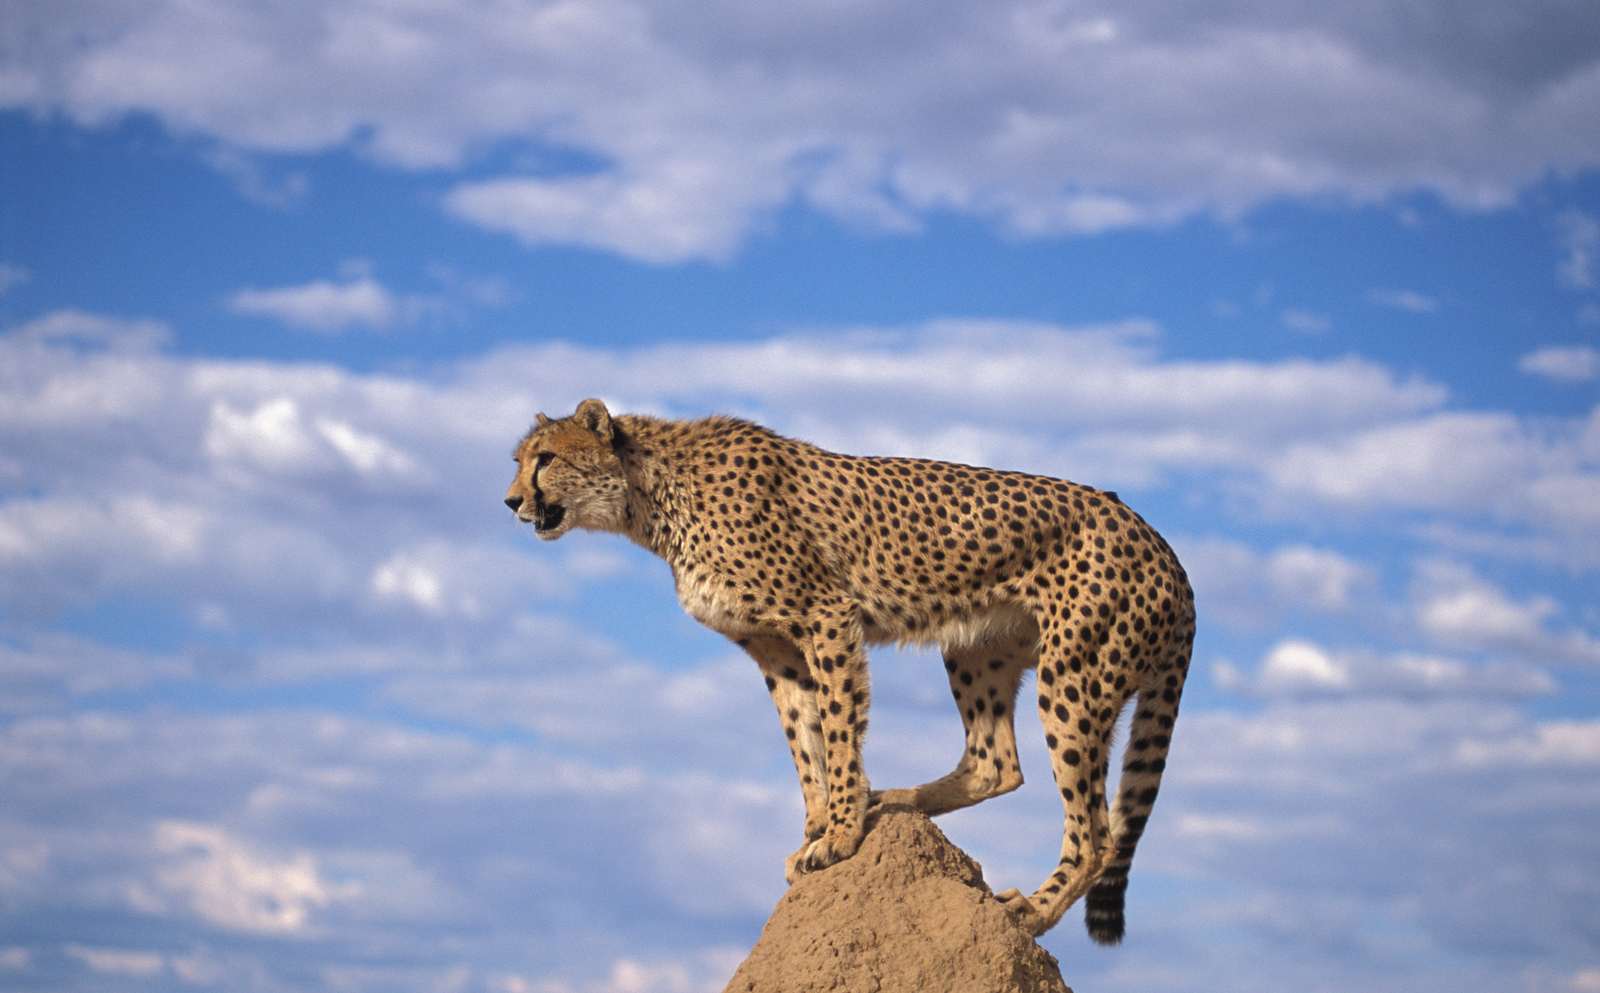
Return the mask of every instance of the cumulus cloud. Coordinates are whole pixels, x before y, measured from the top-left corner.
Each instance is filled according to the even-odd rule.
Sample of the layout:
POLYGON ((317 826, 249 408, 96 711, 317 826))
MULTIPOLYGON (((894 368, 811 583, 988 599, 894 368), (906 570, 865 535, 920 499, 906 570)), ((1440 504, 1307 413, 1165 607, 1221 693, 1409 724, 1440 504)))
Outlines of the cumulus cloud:
POLYGON ((1567 347, 1551 346, 1534 351, 1519 359, 1518 367, 1522 372, 1538 375, 1562 384, 1582 382, 1600 377, 1600 351, 1588 346, 1575 346, 1567 347))
POLYGON ((338 464, 364 476, 406 477, 419 471, 412 457, 383 439, 356 429, 344 421, 319 416, 307 423, 295 398, 280 397, 265 401, 249 412, 238 411, 225 401, 214 402, 203 442, 206 453, 221 462, 242 461, 279 475, 338 464))
POLYGON ((1272 646, 1252 675, 1243 673, 1227 661, 1217 661, 1212 672, 1219 686, 1228 690, 1266 697, 1365 695, 1435 696, 1470 695, 1500 698, 1541 695, 1556 691, 1557 683, 1543 671, 1524 662, 1495 662, 1474 666, 1446 657, 1408 653, 1378 655, 1369 650, 1333 651, 1301 638, 1288 638, 1272 646))
POLYGON ((658 165, 649 175, 625 178, 609 175, 549 179, 509 178, 462 184, 451 191, 443 201, 450 213, 487 229, 509 232, 526 245, 565 244, 608 250, 654 263, 675 263, 695 258, 728 259, 742 243, 750 211, 778 200, 777 190, 764 196, 734 188, 741 177, 738 169, 713 169, 699 163, 658 165), (718 213, 706 209, 709 202, 722 206, 718 213))
POLYGON ((217 160, 246 178, 237 153, 304 153, 344 147, 408 169, 457 169, 488 147, 529 149, 522 172, 463 181, 445 200, 457 215, 536 243, 587 244, 658 262, 723 257, 786 205, 800 201, 848 223, 904 231, 936 211, 961 211, 1027 237, 1174 221, 1199 210, 1231 215, 1283 196, 1330 195, 1363 202, 1423 189, 1466 207, 1502 205, 1549 169, 1578 170, 1600 161, 1594 13, 1585 5, 1529 3, 1466 19, 1439 2, 1419 12, 1395 2, 1351 12, 1267 3, 1159 5, 1131 0, 943 4, 936 13, 895 1, 779 9, 742 0, 645 4, 630 0, 589 0, 516 6, 461 0, 424 9, 359 0, 317 5, 131 1, 88 5, 33 5, 17 13, 13 30, 30 39, 0 77, 0 101, 95 124, 140 111, 223 146, 217 160), (570 170, 572 152, 593 165, 570 170))
POLYGON ((266 316, 290 327, 327 335, 338 335, 355 328, 381 331, 463 321, 471 308, 502 306, 512 295, 500 279, 466 276, 445 265, 430 265, 426 274, 437 288, 430 292, 398 293, 372 277, 370 263, 356 258, 340 265, 340 281, 320 279, 303 284, 264 289, 244 288, 231 293, 224 302, 233 313, 266 316))
MULTIPOLYGON (((698 977, 709 969, 691 935, 708 919, 754 929, 782 891, 782 857, 799 837, 801 818, 790 769, 778 785, 693 764, 665 775, 637 765, 596 764, 549 750, 318 714, 180 715, 151 713, 139 716, 87 715, 19 721, 0 732, 0 765, 11 784, 0 852, 47 839, 49 852, 32 883, 53 902, 99 906, 100 925, 53 916, 29 929, 30 948, 53 952, 64 935, 85 947, 135 952, 162 969, 204 970, 191 943, 128 948, 126 934, 184 932, 204 938, 213 972, 292 976, 305 965, 410 970, 418 962, 469 960, 480 983, 487 974, 537 976, 550 968, 548 954, 524 954, 528 934, 555 935, 567 950, 602 969, 621 956, 662 968, 679 961, 698 977), (592 902, 573 894, 626 888, 631 900, 592 902)), ((770 750, 789 764, 780 734, 770 728, 770 750)), ((7 887, 7 899, 38 899, 20 887, 7 887)), ((720 966, 728 956, 721 943, 708 950, 720 966)))
POLYGON ((1458 744, 1457 755, 1460 761, 1469 765, 1512 764, 1517 765, 1557 765, 1588 767, 1600 766, 1600 721, 1569 721, 1549 722, 1530 728, 1515 737, 1500 739, 1466 739, 1458 744))
POLYGON ((230 308, 237 313, 271 316, 293 326, 326 333, 337 333, 353 325, 384 329, 394 325, 399 307, 395 299, 387 289, 369 277, 342 284, 319 280, 302 285, 263 290, 245 288, 235 292, 228 300, 230 308))
MULTIPOLYGON (((286 859, 263 857, 216 826, 166 820, 155 827, 153 844, 162 861, 157 880, 158 889, 180 901, 206 922, 228 930, 265 934, 292 933, 304 930, 312 912, 334 900, 353 898, 361 893, 358 883, 334 884, 324 878, 311 854, 300 851, 286 859)), ((138 899, 160 906, 160 898, 139 890, 138 899)))
POLYGON ((1291 444, 1265 468, 1265 475, 1281 493, 1316 500, 1330 507, 1351 509, 1385 506, 1410 510, 1480 514, 1503 521, 1522 522, 1574 537, 1587 534, 1600 514, 1600 460, 1589 439, 1591 428, 1587 419, 1537 426, 1506 413, 1443 411, 1416 419, 1397 419, 1380 426, 1291 444))
POLYGON ((1334 550, 1303 545, 1284 546, 1264 556, 1242 543, 1221 539, 1191 540, 1179 538, 1175 544, 1196 592, 1197 602, 1207 615, 1238 630, 1255 630, 1279 621, 1283 613, 1297 610, 1347 616, 1364 601, 1369 609, 1376 579, 1373 569, 1334 550))
MULTIPOLYGON (((557 750, 320 714, 187 715, 156 713, 20 720, 0 732, 0 765, 10 781, 5 842, 11 848, 49 837, 36 890, 70 906, 116 896, 73 933, 51 918, 28 929, 37 956, 66 933, 79 948, 132 953, 161 969, 226 976, 263 974, 285 981, 299 968, 368 969, 391 985, 437 978, 438 968, 465 969, 465 983, 607 982, 628 959, 643 977, 685 972, 709 983, 738 957, 704 929, 751 939, 782 889, 781 858, 798 840, 800 820, 792 771, 774 720, 763 743, 781 767, 766 777, 731 776, 713 766, 660 775, 638 757, 592 764, 557 750), (204 948, 129 945, 127 937, 192 916, 208 924, 204 948), (521 953, 529 933, 552 934, 572 956, 560 969, 521 953), (632 900, 595 900, 592 894, 624 885, 632 900)), ((1177 728, 1169 774, 1139 856, 1132 958, 1085 961, 1081 973, 1106 989, 1142 988, 1114 972, 1120 961, 1204 969, 1223 988, 1262 987, 1326 941, 1339 947, 1338 974, 1363 977, 1393 968, 1392 947, 1369 930, 1375 915, 1433 954, 1456 954, 1507 928, 1528 951, 1478 966, 1490 988, 1511 988, 1522 967, 1541 960, 1575 969, 1583 962, 1581 922, 1593 892, 1583 884, 1550 886, 1597 856, 1593 833, 1568 829, 1596 812, 1589 784, 1600 769, 1593 720, 1534 721, 1483 697, 1280 695, 1255 715, 1191 709, 1177 728), (1250 940, 1273 921, 1257 955, 1238 956, 1207 941, 1197 916, 1250 940), (1480 885, 1482 846, 1519 840, 1501 851, 1494 885, 1480 885), (1154 884, 1180 877, 1204 888, 1203 897, 1164 896, 1154 884)), ((984 863, 988 878, 1028 883, 1055 864, 1061 821, 1036 728, 1023 725, 1030 786, 943 824, 984 863)), ((1048 940, 1063 953, 1083 940, 1074 928, 1048 940)), ((634 713, 600 717, 637 723, 634 713)))
MULTIPOLYGON (((1264 902, 1295 917, 1316 908, 1338 908, 1323 930, 1300 922, 1271 927, 1270 938, 1249 925, 1269 955, 1308 940, 1304 954, 1335 954, 1358 970, 1372 969, 1373 988, 1400 990, 1419 977, 1390 983, 1389 940, 1401 933, 1416 947, 1465 951, 1492 934, 1555 950, 1545 929, 1591 898, 1595 889, 1573 860, 1594 843, 1571 832, 1566 817, 1543 817, 1537 811, 1574 802, 1587 810, 1593 798, 1579 799, 1596 772, 1589 721, 1529 721, 1499 702, 1468 697, 1417 700, 1325 697, 1274 702, 1259 714, 1204 713, 1176 731, 1168 769, 1187 768, 1185 777, 1168 776, 1150 828, 1164 817, 1176 830, 1164 830, 1139 851, 1147 866, 1220 879, 1229 860, 1247 857, 1254 868, 1233 892, 1209 904, 1207 913, 1248 915, 1264 902), (1466 833, 1491 846, 1507 845, 1490 880, 1482 880, 1482 862, 1455 860, 1438 846, 1440 839, 1466 833), (1383 920, 1374 933, 1370 914, 1383 920)), ((1508 974, 1487 984, 1508 990, 1526 978, 1508 974)), ((1568 963, 1585 963, 1586 948, 1568 963)), ((1451 978, 1433 976, 1446 989, 1451 978)))
POLYGON ((1561 613, 1556 600, 1545 595, 1519 601, 1461 564, 1433 560, 1420 565, 1414 592, 1417 627, 1445 645, 1506 654, 1531 661, 1600 665, 1600 641, 1581 630, 1569 627, 1559 633, 1550 630, 1550 622, 1561 613))

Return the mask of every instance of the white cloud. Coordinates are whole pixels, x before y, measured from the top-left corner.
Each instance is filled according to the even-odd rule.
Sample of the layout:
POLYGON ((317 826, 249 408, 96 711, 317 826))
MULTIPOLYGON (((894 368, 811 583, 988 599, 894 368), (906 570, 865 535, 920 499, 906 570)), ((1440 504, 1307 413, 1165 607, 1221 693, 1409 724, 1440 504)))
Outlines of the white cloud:
MULTIPOLYGON (((609 560, 586 566, 583 548, 556 563, 546 557, 523 554, 502 545, 465 543, 436 537, 424 543, 400 547, 370 570, 370 590, 374 600, 389 606, 402 605, 434 617, 452 616, 477 622, 498 617, 503 625, 525 623, 512 612, 540 602, 571 600, 583 582, 624 572, 627 566, 609 560)), ((550 637, 546 630, 540 640, 550 637)))
POLYGON ((280 176, 273 175, 260 158, 227 146, 219 146, 207 150, 204 157, 207 164, 232 180, 235 188, 245 199, 261 205, 281 209, 287 209, 303 203, 310 188, 310 179, 304 171, 292 170, 280 176))
POLYGON ((335 900, 353 898, 361 893, 357 884, 335 885, 324 879, 310 853, 298 852, 286 860, 264 858, 216 826, 167 820, 156 826, 153 845, 164 861, 158 873, 159 887, 181 900, 206 922, 230 930, 266 934, 294 933, 305 929, 312 912, 335 900))
POLYGON ((1589 421, 1533 423, 1502 413, 1449 411, 1413 420, 1399 418, 1371 429, 1290 444, 1265 467, 1265 476, 1283 498, 1313 499, 1330 507, 1350 509, 1385 506, 1437 512, 1475 513, 1549 529, 1575 539, 1590 532, 1600 518, 1600 459, 1589 440, 1589 421))
POLYGON ((1301 638, 1287 638, 1272 647, 1251 676, 1241 672, 1226 660, 1213 664, 1213 675, 1218 685, 1227 690, 1263 697, 1372 696, 1430 697, 1453 696, 1513 697, 1542 695, 1556 691, 1558 685, 1544 671, 1524 663, 1493 662, 1474 666, 1449 658, 1405 652, 1382 656, 1369 650, 1333 651, 1301 638))
POLYGON ((398 553, 373 571, 372 582, 373 591, 377 596, 408 601, 432 614, 442 610, 441 593, 441 583, 437 575, 425 566, 398 553))
POLYGON ((1467 739, 1460 742, 1456 753, 1460 762, 1471 766, 1501 764, 1532 765, 1564 765, 1586 767, 1600 767, 1600 720, 1576 721, 1542 722, 1514 738, 1491 739, 1487 740, 1467 739))
MULTIPOLYGON (((396 942, 422 957, 509 963, 539 960, 516 952, 556 916, 581 912, 587 924, 561 938, 555 959, 566 969, 586 968, 620 932, 638 932, 624 947, 639 960, 683 954, 683 938, 708 916, 756 927, 783 890, 782 861, 801 831, 798 792, 775 718, 763 741, 776 777, 730 776, 670 735, 640 754, 651 764, 592 762, 561 749, 481 741, 456 733, 416 731, 401 722, 279 712, 226 715, 83 715, 15 721, 0 734, 0 766, 9 782, 6 836, 11 845, 49 840, 34 889, 8 888, 7 898, 103 907, 112 931, 151 925, 201 936, 222 954, 243 949, 259 961, 264 946, 228 935, 315 938, 288 953, 290 961, 341 964, 391 958, 396 942), (579 894, 628 888, 630 901, 594 901, 579 894), (204 823, 173 816, 183 810, 206 810, 204 823)), ((651 719, 637 710, 621 717, 635 726, 651 719)), ((752 695, 763 700, 759 677, 751 672, 752 695)), ((89 930, 70 920, 68 934, 89 930)), ((285 963, 268 954, 273 972, 285 963)))
POLYGON ((165 971, 166 965, 165 957, 158 953, 106 948, 92 948, 70 943, 64 948, 68 955, 83 962, 96 973, 124 976, 141 979, 148 979, 165 971))
POLYGON ((292 398, 282 397, 264 403, 250 413, 239 413, 220 400, 213 405, 205 439, 206 452, 217 459, 245 457, 270 469, 290 468, 310 461, 313 455, 313 444, 303 428, 298 404, 292 398))
POLYGON ((1263 662, 1259 676, 1260 683, 1265 690, 1296 689, 1338 690, 1347 688, 1350 683, 1350 674, 1347 665, 1333 658, 1317 647, 1306 642, 1292 640, 1282 642, 1271 651, 1263 662))
POLYGON ((740 0, 662 4, 604 0, 513 6, 457 0, 424 8, 365 0, 249 5, 233 0, 32 5, 16 13, 14 30, 31 40, 0 78, 0 101, 96 125, 138 111, 222 146, 213 156, 253 196, 293 196, 293 177, 274 187, 239 165, 238 153, 301 153, 343 147, 410 169, 457 169, 486 147, 531 148, 528 172, 464 184, 450 199, 457 214, 530 241, 591 245, 654 261, 724 257, 787 204, 801 201, 848 223, 904 231, 934 212, 956 210, 1028 236, 1171 222, 1199 210, 1234 215, 1271 199, 1312 194, 1368 203, 1420 188, 1467 207, 1501 206, 1550 169, 1578 171, 1600 160, 1594 15, 1585 5, 1527 4, 1463 22, 1447 4, 1414 15, 1389 2, 1363 12, 1257 3, 1171 7, 1105 0, 1069 7, 1031 1, 943 4, 936 13, 891 1, 781 9, 740 0), (546 150, 576 151, 599 164, 589 175, 554 175, 537 167, 546 150))
POLYGON ((166 325, 150 320, 125 321, 72 309, 64 309, 49 313, 17 327, 9 332, 8 337, 17 344, 59 344, 64 343, 107 348, 117 352, 140 352, 167 345, 172 336, 166 325))
POLYGON ((59 633, 39 632, 28 637, 23 645, 0 644, 0 669, 6 676, 0 683, 0 713, 26 714, 63 706, 68 697, 141 688, 158 680, 191 677, 196 670, 193 661, 174 654, 142 652, 113 647, 91 639, 59 633))
POLYGON ((1302 309, 1284 310, 1280 316, 1284 326, 1291 330, 1304 334, 1319 334, 1328 331, 1332 325, 1328 318, 1302 309))
POLYGON ((1300 609, 1344 616, 1363 604, 1370 609, 1375 578, 1372 568, 1332 550, 1300 544, 1281 547, 1264 556, 1243 544, 1215 538, 1198 541, 1178 538, 1173 541, 1188 574, 1203 613, 1235 630, 1252 630, 1279 623, 1283 613, 1300 609))
MULTIPOLYGON (((424 671, 392 681, 383 695, 413 711, 487 727, 524 727, 536 731, 544 741, 582 747, 589 754, 623 756, 631 761, 676 766, 682 759, 659 753, 665 742, 677 753, 726 768, 750 770, 752 742, 778 743, 779 724, 756 667, 741 653, 679 670, 664 670, 653 665, 617 658, 621 653, 612 646, 588 644, 565 649, 558 647, 573 641, 548 622, 521 624, 525 637, 549 636, 552 644, 529 645, 526 654, 551 659, 536 676, 514 671, 453 673, 442 677, 424 671)), ((765 768, 777 751, 757 748, 754 767, 765 768)), ((937 668, 927 672, 937 679, 937 668)))
POLYGON ((265 401, 248 413, 238 411, 225 401, 214 401, 204 439, 205 453, 222 462, 243 462, 273 474, 292 473, 341 466, 364 476, 405 477, 416 474, 415 459, 381 438, 358 430, 345 421, 325 417, 305 418, 295 398, 280 397, 265 401))
POLYGON ((460 184, 443 201, 450 213, 485 228, 509 232, 526 245, 562 244, 604 249, 655 263, 674 263, 696 258, 728 259, 742 243, 750 214, 773 205, 782 195, 782 188, 763 191, 737 189, 742 179, 740 170, 711 163, 689 162, 657 165, 649 175, 623 178, 612 174, 551 179, 510 178, 460 184), (712 202, 720 206, 715 212, 706 208, 712 202))
POLYGON ((678 961, 640 962, 630 958, 618 959, 613 963, 604 983, 591 987, 593 993, 691 993, 721 990, 727 978, 748 953, 743 950, 735 950, 731 954, 712 951, 702 954, 697 961, 684 962, 678 961))
POLYGON ((1411 290, 1374 288, 1367 292, 1366 299, 1372 303, 1416 313, 1434 313, 1438 308, 1437 298, 1411 290))
POLYGON ((1595 252, 1600 246, 1600 225, 1593 217, 1578 211, 1567 211, 1558 220, 1562 230, 1561 243, 1567 253, 1566 258, 1558 265, 1558 274, 1562 282, 1570 288, 1582 290, 1592 288, 1595 281, 1593 267, 1595 252))
POLYGON ((1480 651, 1504 653, 1532 661, 1591 665, 1600 663, 1600 641, 1580 630, 1572 627, 1559 634, 1548 631, 1548 623, 1561 611, 1555 599, 1541 595, 1519 602, 1463 566, 1446 562, 1425 562, 1419 568, 1415 592, 1417 627, 1444 645, 1480 651))
POLYGON ((396 322, 399 307, 391 292, 368 276, 341 285, 325 280, 318 280, 302 285, 263 290, 243 288, 229 298, 229 307, 237 313, 271 316, 289 325, 326 333, 337 333, 355 324, 377 329, 387 329, 396 322))
POLYGON ((317 279, 305 284, 268 289, 245 288, 231 293, 226 302, 231 312, 271 317, 289 326, 334 335, 358 326, 381 331, 426 324, 455 323, 464 319, 469 306, 499 306, 511 295, 500 281, 492 278, 467 278, 444 266, 431 266, 427 274, 440 285, 440 292, 398 294, 372 277, 369 264, 363 260, 351 260, 341 265, 341 282, 317 279))
POLYGON ((7 263, 0 263, 0 296, 4 295, 16 286, 25 284, 31 280, 31 271, 25 267, 18 266, 7 263))
POLYGON ((1589 346, 1564 347, 1550 346, 1522 356, 1517 366, 1522 372, 1539 375, 1559 383, 1575 383, 1600 378, 1600 352, 1589 346))
POLYGON ((558 345, 505 349, 467 371, 493 390, 537 390, 554 415, 595 391, 624 409, 697 410, 735 400, 735 409, 774 420, 823 444, 861 444, 864 438, 886 453, 957 457, 929 446, 930 423, 963 431, 982 448, 1014 435, 1071 434, 1075 451, 1102 471, 1146 479, 1161 466, 1234 466, 1256 464, 1289 439, 1386 422, 1398 414, 1429 410, 1445 399, 1443 388, 1421 380, 1398 381, 1385 369, 1353 358, 1328 362, 1162 361, 1153 347, 1157 329, 1145 322, 1071 329, 1023 322, 939 321, 909 330, 775 339, 746 344, 670 345, 629 352, 558 345), (662 367, 678 370, 672 378, 658 375, 662 367))

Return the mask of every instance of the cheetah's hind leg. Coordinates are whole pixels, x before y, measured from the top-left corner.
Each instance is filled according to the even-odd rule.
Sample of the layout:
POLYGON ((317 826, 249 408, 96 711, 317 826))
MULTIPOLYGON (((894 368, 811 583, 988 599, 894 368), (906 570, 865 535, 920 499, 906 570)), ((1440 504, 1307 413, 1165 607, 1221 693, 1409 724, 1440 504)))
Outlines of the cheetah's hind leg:
POLYGON ((1014 705, 1023 672, 1035 664, 1035 632, 945 651, 944 660, 952 692, 965 728, 965 749, 955 769, 942 778, 910 789, 895 789, 873 793, 874 804, 906 804, 932 816, 960 809, 1019 788, 1023 781, 1015 742, 1014 705))

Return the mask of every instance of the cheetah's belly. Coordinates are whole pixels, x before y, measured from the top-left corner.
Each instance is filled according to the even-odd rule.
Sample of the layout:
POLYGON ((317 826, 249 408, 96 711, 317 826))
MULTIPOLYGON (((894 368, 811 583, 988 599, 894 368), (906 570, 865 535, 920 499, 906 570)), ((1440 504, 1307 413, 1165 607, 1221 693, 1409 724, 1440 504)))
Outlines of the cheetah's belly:
POLYGON ((1031 615, 1019 604, 1001 602, 972 609, 914 629, 908 626, 887 624, 875 618, 865 629, 865 641, 869 644, 925 645, 953 649, 972 647, 999 641, 1032 641, 1038 638, 1038 628, 1031 615))

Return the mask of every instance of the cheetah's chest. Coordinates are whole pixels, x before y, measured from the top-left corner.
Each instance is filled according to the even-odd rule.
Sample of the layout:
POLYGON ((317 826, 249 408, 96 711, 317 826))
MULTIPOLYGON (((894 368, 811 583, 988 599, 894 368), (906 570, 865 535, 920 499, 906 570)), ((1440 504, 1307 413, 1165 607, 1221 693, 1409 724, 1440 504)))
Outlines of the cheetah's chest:
POLYGON ((747 593, 740 593, 737 588, 729 587, 727 578, 706 570, 674 569, 674 577, 676 590, 680 604, 688 615, 707 627, 734 639, 757 634, 772 633, 769 626, 754 616, 747 593))

